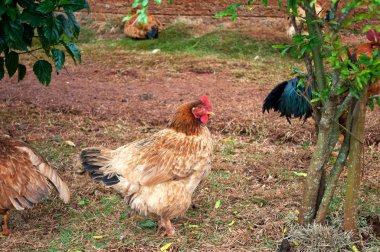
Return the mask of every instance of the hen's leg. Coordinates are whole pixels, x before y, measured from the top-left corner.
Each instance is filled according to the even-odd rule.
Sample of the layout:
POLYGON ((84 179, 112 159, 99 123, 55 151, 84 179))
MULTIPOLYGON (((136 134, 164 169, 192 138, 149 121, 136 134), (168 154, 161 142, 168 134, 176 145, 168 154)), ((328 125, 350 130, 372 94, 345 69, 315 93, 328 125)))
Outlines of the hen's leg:
POLYGON ((3 235, 7 236, 11 234, 12 232, 9 228, 9 216, 8 211, 5 211, 5 213, 3 215, 2 232, 3 235))
POLYGON ((165 229, 165 232, 162 233, 161 236, 171 236, 175 235, 175 231, 174 227, 171 222, 170 219, 165 218, 161 218, 158 229, 158 233, 159 232, 163 229, 165 229))

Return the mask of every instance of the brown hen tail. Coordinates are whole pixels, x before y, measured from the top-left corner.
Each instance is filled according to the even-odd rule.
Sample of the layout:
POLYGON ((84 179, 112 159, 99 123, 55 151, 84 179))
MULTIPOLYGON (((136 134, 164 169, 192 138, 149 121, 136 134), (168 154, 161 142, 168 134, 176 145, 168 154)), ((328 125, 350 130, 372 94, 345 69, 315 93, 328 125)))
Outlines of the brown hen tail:
POLYGON ((102 182, 107 186, 111 186, 116 184, 120 182, 119 178, 118 178, 117 174, 111 174, 107 173, 107 167, 109 167, 110 161, 112 159, 112 155, 110 155, 110 150, 101 148, 90 148, 82 151, 80 155, 81 160, 84 168, 88 172, 92 179, 102 182))
POLYGON ((35 167, 39 170, 42 175, 49 179, 49 180, 54 186, 57 190, 61 199, 67 204, 70 200, 70 191, 68 187, 65 182, 61 179, 57 172, 40 156, 34 152, 34 151, 27 147, 23 147, 24 151, 28 152, 31 161, 35 167))
POLYGON ((60 198, 67 204, 69 203, 70 199, 70 191, 67 185, 60 177, 56 171, 46 163, 44 162, 39 165, 39 169, 42 174, 50 180, 59 193, 60 198))

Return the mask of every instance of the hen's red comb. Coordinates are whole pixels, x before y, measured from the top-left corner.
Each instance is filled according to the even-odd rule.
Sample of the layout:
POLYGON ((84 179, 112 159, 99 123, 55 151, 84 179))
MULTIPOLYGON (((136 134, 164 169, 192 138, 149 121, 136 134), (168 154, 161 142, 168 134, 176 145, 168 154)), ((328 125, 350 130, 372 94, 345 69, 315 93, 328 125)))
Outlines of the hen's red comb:
POLYGON ((380 38, 380 33, 375 30, 376 29, 370 29, 372 30, 368 30, 366 33, 366 35, 367 39, 373 42, 377 42, 375 43, 379 42, 380 38))
POLYGON ((210 109, 212 109, 212 106, 210 102, 209 101, 208 97, 206 96, 201 96, 199 99, 210 109))

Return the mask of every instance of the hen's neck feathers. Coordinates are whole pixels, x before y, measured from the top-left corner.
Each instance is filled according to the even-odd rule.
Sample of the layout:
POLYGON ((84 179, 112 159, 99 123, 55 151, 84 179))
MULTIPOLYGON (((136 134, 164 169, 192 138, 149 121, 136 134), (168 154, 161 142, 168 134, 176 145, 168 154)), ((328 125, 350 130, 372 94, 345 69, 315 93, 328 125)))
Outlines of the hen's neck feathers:
POLYGON ((202 103, 201 101, 195 101, 197 102, 192 102, 181 105, 177 110, 171 120, 169 127, 170 128, 187 135, 197 135, 204 126, 200 121, 199 119, 195 118, 192 112, 192 108, 202 103))

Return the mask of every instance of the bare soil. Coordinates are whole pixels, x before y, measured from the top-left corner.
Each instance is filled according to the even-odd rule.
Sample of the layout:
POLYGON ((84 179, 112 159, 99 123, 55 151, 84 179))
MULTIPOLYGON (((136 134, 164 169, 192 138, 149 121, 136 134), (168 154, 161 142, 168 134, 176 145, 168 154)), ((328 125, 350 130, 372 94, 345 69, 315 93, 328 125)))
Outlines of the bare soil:
MULTIPOLYGON (((287 78, 290 71, 288 63, 277 58, 262 58, 253 62, 212 58, 197 58, 187 55, 152 54, 148 52, 129 52, 119 48, 107 51, 101 46, 84 47, 82 64, 75 66, 70 64, 58 76, 54 76, 49 88, 40 85, 31 71, 20 84, 15 78, 2 80, 0 84, 0 126, 3 131, 28 142, 42 153, 59 171, 72 189, 72 202, 65 207, 55 196, 31 210, 21 212, 11 211, 14 234, 8 237, 0 237, 0 250, 83 251, 99 250, 104 251, 156 251, 168 242, 172 242, 171 249, 178 251, 198 250, 209 251, 275 251, 285 225, 295 220, 302 192, 302 177, 295 176, 293 172, 305 172, 311 155, 309 145, 313 138, 313 123, 296 121, 291 125, 274 113, 262 114, 261 109, 264 98, 274 85, 287 78), (115 193, 93 182, 84 174, 77 173, 81 170, 77 157, 82 147, 94 145, 101 145, 115 148, 132 140, 145 137, 166 126, 171 115, 179 104, 195 99, 202 95, 208 95, 217 114, 208 125, 215 139, 215 153, 212 173, 196 192, 194 198, 198 209, 190 209, 184 216, 174 222, 178 233, 175 238, 163 238, 156 235, 155 228, 142 228, 137 224, 145 218, 130 219, 126 217, 129 210, 115 193), (65 145, 66 139, 74 142, 76 147, 65 145), (222 202, 220 208, 213 208, 218 199, 222 202)), ((368 113, 363 198, 366 208, 374 210, 380 201, 375 194, 379 192, 380 176, 379 169, 380 149, 380 112, 378 108, 368 113)))

